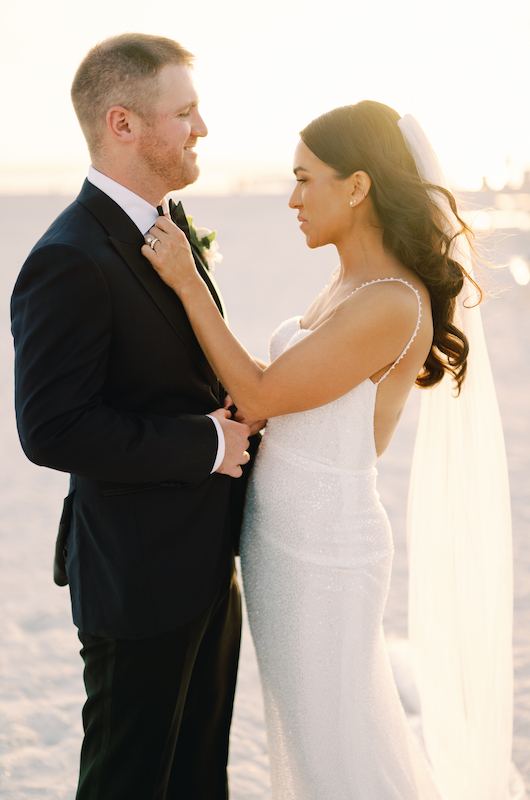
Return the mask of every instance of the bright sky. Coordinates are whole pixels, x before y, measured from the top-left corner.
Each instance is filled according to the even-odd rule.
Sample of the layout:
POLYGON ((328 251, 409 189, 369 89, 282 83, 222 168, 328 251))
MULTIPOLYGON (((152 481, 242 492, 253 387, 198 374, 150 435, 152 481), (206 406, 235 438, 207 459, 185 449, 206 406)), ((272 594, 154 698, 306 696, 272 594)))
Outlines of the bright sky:
POLYGON ((502 186, 507 176, 506 159, 514 178, 530 165, 530 97, 528 50, 530 39, 530 2, 524 0, 277 0, 256 3, 245 0, 170 0, 157 4, 143 0, 51 0, 10 1, 2 15, 3 39, 0 55, 2 125, 0 132, 0 191, 76 190, 86 170, 88 155, 69 100, 70 81, 83 54, 98 40, 129 29, 173 37, 196 54, 195 81, 201 97, 201 110, 211 133, 197 148, 203 174, 195 189, 207 192, 223 171, 233 189, 236 180, 251 182, 266 173, 288 178, 298 131, 314 117, 330 108, 368 98, 388 103, 401 113, 412 113, 422 123, 455 186, 475 188, 484 173, 493 184, 502 186))

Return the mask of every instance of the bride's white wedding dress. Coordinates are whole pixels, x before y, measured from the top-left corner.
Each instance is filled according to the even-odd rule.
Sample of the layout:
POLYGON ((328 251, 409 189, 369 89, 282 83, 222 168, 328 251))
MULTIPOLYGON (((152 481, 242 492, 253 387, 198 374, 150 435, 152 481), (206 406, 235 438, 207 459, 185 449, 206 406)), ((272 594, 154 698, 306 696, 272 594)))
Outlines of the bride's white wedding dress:
MULTIPOLYGON (((376 489, 376 451, 374 437, 374 414, 379 384, 406 354, 419 328, 422 304, 415 289, 418 302, 418 322, 402 355, 376 385, 370 378, 336 401, 312 410, 273 418, 269 421, 249 486, 241 549, 241 563, 248 614, 260 670, 264 698, 274 800, 439 800, 441 796, 435 785, 427 761, 409 728, 394 681, 383 636, 382 621, 389 585, 393 552, 391 529, 376 489)), ((272 336, 270 347, 271 360, 312 332, 301 328, 299 317, 285 321, 272 336)))

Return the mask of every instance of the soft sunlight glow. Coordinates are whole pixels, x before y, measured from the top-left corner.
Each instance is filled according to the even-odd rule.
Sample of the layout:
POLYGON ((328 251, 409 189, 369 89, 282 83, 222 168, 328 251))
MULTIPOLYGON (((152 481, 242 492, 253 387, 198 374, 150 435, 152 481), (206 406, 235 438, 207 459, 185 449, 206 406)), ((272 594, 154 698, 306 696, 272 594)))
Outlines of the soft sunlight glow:
POLYGON ((489 231, 492 227, 492 220, 491 213, 487 211, 482 210, 478 212, 470 215, 470 220, 472 228, 477 231, 489 231))
MULTIPOLYGON (((6 114, 0 132, 0 191, 19 191, 30 165, 41 191, 60 191, 61 185, 78 186, 77 172, 68 180, 66 164, 88 163, 86 148, 70 103, 69 92, 74 71, 86 51, 97 41, 127 29, 173 37, 197 55, 194 76, 209 134, 197 147, 200 164, 216 164, 226 171, 226 191, 238 191, 237 186, 253 184, 265 192, 269 172, 276 186, 284 168, 289 166, 301 127, 326 110, 368 98, 389 104, 401 114, 411 113, 419 120, 436 150, 454 188, 479 188, 484 175, 496 189, 515 171, 518 176, 530 163, 527 132, 530 128, 530 105, 524 100, 530 20, 526 0, 445 0, 443 7, 420 0, 402 0, 398 5, 379 0, 360 4, 345 0, 329 0, 324 18, 321 0, 268 0, 266 15, 262 5, 240 0, 194 0, 184 15, 180 4, 164 4, 163 15, 146 15, 142 0, 94 0, 89 4, 73 3, 69 0, 27 1, 24 5, 24 25, 20 25, 20 6, 9 2, 3 10, 4 29, 10 31, 0 51, 0 103, 6 114), (253 171, 250 164, 266 166, 253 171)), ((210 192, 206 167, 195 191, 210 192)), ((218 168, 213 191, 218 192, 218 168)))
POLYGON ((524 259, 515 256, 510 263, 510 271, 516 282, 518 284, 522 286, 528 285, 530 281, 530 270, 528 264, 524 259))

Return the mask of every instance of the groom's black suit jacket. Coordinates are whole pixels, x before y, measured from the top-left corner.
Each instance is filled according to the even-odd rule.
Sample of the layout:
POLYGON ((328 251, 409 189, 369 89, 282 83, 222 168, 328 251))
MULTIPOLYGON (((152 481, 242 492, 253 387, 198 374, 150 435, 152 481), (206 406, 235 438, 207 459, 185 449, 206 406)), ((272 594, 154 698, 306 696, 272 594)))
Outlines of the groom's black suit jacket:
POLYGON ((33 463, 72 473, 73 497, 67 566, 75 624, 85 633, 139 639, 179 627, 204 609, 231 575, 232 551, 229 505, 231 478, 211 472, 217 450, 217 435, 212 421, 204 415, 222 405, 224 394, 196 340, 179 299, 162 283, 140 251, 145 238, 123 210, 104 193, 86 181, 77 199, 56 220, 30 253, 16 284, 11 305, 16 355, 16 404, 19 433, 24 450, 33 463), (156 285, 161 300, 157 305, 141 281, 156 285))

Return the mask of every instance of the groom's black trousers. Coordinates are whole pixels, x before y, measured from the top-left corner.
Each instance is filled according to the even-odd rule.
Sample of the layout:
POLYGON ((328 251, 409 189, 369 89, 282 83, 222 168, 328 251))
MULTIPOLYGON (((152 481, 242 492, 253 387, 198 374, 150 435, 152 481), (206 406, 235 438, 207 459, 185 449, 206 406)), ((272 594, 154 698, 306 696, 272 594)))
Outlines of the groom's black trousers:
POLYGON ((241 602, 235 572, 229 588, 225 585, 214 603, 185 625, 174 631, 141 640, 126 640, 93 636, 80 632, 87 700, 83 710, 84 741, 82 748, 77 800, 225 800, 228 796, 226 772, 229 731, 235 687, 241 625, 241 602))

